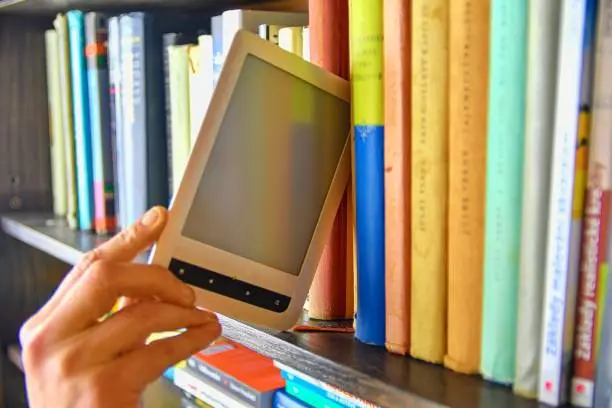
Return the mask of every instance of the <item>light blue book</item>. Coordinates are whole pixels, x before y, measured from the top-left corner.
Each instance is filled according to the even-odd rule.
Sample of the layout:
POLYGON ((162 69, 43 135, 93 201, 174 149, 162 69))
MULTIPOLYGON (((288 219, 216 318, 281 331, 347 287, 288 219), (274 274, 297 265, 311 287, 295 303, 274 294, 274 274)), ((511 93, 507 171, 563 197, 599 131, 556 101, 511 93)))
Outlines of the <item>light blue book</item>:
POLYGON ((108 24, 108 52, 109 78, 111 90, 111 121, 112 127, 111 136, 114 147, 115 196, 115 210, 117 214, 117 224, 118 228, 125 228, 129 226, 127 219, 126 187, 124 162, 126 161, 124 152, 122 95, 123 91, 121 68, 121 41, 122 35, 118 16, 109 17, 108 24))
POLYGON ((66 13, 69 33, 69 56, 71 68, 73 111, 73 117, 75 140, 76 172, 77 184, 78 222, 80 230, 92 230, 94 217, 93 168, 91 131, 89 105, 88 82, 85 53, 84 14, 77 10, 72 10, 66 13))
POLYGON ((322 408, 343 408, 343 406, 327 398, 319 393, 313 388, 307 385, 295 383, 291 381, 286 381, 285 392, 291 396, 313 407, 322 408))
POLYGON ((527 0, 491 0, 490 62, 488 108, 487 151, 485 213, 484 281, 481 369, 484 378, 496 382, 509 384, 513 381, 515 372, 515 353, 517 318, 517 302, 521 232, 521 211, 523 176, 524 132, 526 72, 527 0))

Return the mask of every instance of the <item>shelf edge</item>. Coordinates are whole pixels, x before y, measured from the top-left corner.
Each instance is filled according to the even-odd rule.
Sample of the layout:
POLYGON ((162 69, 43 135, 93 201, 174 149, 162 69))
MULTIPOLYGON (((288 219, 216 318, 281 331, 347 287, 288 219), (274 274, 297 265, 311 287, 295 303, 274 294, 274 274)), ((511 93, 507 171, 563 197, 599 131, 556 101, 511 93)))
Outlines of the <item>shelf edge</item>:
POLYGON ((57 240, 19 222, 3 216, 1 222, 3 230, 9 235, 64 262, 73 265, 82 257, 82 253, 76 249, 64 244, 57 240))

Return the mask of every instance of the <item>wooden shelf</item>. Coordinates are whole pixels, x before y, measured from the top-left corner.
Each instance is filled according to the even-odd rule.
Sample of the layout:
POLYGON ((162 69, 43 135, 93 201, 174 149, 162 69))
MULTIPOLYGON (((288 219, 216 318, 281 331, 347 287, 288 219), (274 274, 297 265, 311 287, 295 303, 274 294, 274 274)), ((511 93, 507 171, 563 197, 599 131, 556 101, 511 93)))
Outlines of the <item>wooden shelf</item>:
MULTIPOLYGON (((433 407, 444 406, 464 408, 497 406, 507 408, 518 408, 539 407, 536 402, 515 396, 510 389, 483 381, 480 377, 458 374, 438 366, 391 354, 380 348, 366 345, 355 340, 352 334, 279 332, 261 329, 221 316, 224 335, 258 352, 355 395, 386 407, 433 407)), ((45 214, 33 214, 14 213, 2 216, 2 227, 6 233, 40 250, 48 253, 70 264, 75 263, 84 252, 88 251, 108 238, 69 229, 65 221, 45 214)))
POLYGON ((240 7, 244 8, 255 7, 263 9, 307 10, 307 0, 0 0, 0 13, 39 15, 52 15, 72 9, 105 11, 126 10, 195 10, 214 13, 229 9, 240 7))

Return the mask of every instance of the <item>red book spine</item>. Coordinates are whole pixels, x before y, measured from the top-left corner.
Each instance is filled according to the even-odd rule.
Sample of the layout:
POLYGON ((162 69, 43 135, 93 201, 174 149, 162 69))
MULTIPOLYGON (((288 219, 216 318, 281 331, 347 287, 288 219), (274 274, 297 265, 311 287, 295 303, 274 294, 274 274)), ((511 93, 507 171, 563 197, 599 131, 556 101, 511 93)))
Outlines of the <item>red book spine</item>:
MULTIPOLYGON (((348 218, 351 211, 350 193, 350 185, 345 193, 336 217, 330 238, 325 248, 309 293, 309 317, 317 319, 328 320, 352 318, 354 309, 353 302, 353 276, 352 259, 348 259, 347 254, 351 254, 352 240, 352 220, 348 218)), ((310 61, 335 74, 347 79, 349 78, 348 4, 348 0, 308 0, 309 18, 310 54, 310 61)))

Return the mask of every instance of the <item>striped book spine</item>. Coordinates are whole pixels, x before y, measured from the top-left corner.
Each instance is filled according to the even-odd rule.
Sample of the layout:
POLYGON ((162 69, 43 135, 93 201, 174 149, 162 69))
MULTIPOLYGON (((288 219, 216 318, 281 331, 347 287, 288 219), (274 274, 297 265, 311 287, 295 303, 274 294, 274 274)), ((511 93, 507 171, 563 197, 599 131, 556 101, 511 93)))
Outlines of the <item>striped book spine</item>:
POLYGON ((352 111, 354 127, 355 167, 356 232, 357 252, 357 287, 356 338, 365 343, 380 346, 385 345, 385 251, 384 228, 385 224, 384 193, 384 125, 383 58, 383 0, 350 0, 349 5, 350 79, 352 90, 352 111))
POLYGON ((105 234, 113 232, 116 227, 116 221, 114 191, 113 156, 111 137, 109 78, 108 56, 107 46, 108 40, 107 17, 101 13, 89 12, 85 16, 85 28, 86 46, 85 50, 87 65, 91 127, 93 170, 94 210, 94 229, 99 234, 105 234))

